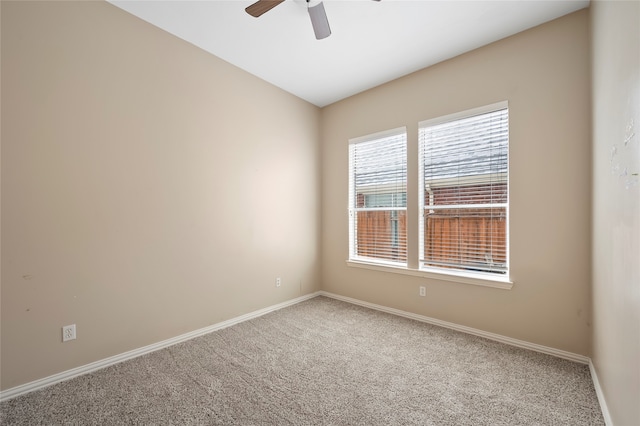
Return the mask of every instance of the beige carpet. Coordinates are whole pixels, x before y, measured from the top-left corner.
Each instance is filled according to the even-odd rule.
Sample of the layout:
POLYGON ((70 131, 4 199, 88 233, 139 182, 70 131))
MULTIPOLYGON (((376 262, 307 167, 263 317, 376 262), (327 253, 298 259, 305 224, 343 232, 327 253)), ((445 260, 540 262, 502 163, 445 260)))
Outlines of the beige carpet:
POLYGON ((324 297, 316 298, 208 335, 4 402, 0 406, 0 421, 3 425, 68 424, 81 425, 146 424, 296 425, 604 425, 587 366, 334 300, 324 297))

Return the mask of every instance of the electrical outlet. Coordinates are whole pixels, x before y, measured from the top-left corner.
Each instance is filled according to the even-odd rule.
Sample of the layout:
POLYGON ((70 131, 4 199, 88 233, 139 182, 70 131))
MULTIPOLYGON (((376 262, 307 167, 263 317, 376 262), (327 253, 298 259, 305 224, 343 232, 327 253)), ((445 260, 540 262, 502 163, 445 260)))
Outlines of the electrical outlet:
POLYGON ((280 287, 281 285, 281 279, 282 278, 278 277, 276 279, 276 287, 280 287))
POLYGON ((76 339, 76 324, 66 326, 62 327, 62 338, 63 342, 76 339))
POLYGON ((426 287, 424 286, 420 286, 419 289, 419 295, 423 297, 427 296, 426 295, 426 287))

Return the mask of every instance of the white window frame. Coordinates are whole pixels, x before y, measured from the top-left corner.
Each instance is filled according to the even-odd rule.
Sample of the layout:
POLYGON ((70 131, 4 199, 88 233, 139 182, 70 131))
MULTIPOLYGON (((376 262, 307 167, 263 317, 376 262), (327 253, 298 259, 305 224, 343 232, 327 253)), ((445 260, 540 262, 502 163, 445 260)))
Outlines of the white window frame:
MULTIPOLYGON (((353 208, 354 192, 350 155, 349 157, 349 200, 348 204, 349 214, 349 257, 346 261, 347 266, 360 269, 372 270, 386 273, 399 274, 460 284, 465 284, 488 287, 495 289, 510 290, 514 284, 510 269, 509 226, 509 204, 506 208, 507 212, 506 239, 507 274, 475 273, 450 269, 446 270, 420 268, 423 247, 422 243, 423 225, 421 214, 423 207, 415 197, 423 198, 423 186, 424 179, 421 175, 416 183, 407 181, 407 206, 415 205, 419 210, 415 216, 407 215, 407 263, 386 262, 380 259, 363 258, 355 256, 354 238, 353 208), (409 233, 419 229, 420 235, 412 237, 409 233), (419 243, 414 247, 409 243, 412 238, 419 243), (413 193, 418 189, 420 193, 413 193)), ((406 126, 349 140, 349 147, 355 143, 404 132, 407 137, 407 179, 422 174, 416 168, 421 160, 417 158, 412 158, 409 137, 406 126)), ((504 101, 482 107, 423 121, 417 124, 433 123, 451 120, 509 107, 508 102, 504 101)), ((415 144, 420 146, 417 139, 415 144)), ((510 188, 508 181, 506 186, 510 188)))
MULTIPOLYGON (((388 266, 394 268, 406 268, 407 262, 398 262, 380 258, 359 256, 357 253, 357 246, 356 237, 357 231, 356 226, 357 212, 362 211, 389 210, 402 211, 407 212, 406 203, 404 207, 391 207, 377 208, 357 207, 355 204, 356 197, 355 190, 355 176, 354 165, 352 160, 353 150, 356 145, 381 139, 400 136, 404 136, 405 152, 407 147, 407 132, 406 127, 400 127, 360 137, 354 138, 349 140, 349 180, 348 203, 349 229, 349 258, 348 262, 355 262, 365 264, 388 266)), ((408 195, 406 189, 406 180, 405 183, 405 199, 408 195)), ((407 166, 406 152, 405 154, 405 171, 407 166)))
MULTIPOLYGON (((420 145, 419 164, 419 269, 426 272, 431 276, 437 276, 450 275, 456 277, 494 281, 501 283, 512 284, 509 277, 510 270, 509 227, 509 195, 506 203, 490 204, 483 204, 482 207, 504 207, 506 211, 506 233, 505 238, 506 272, 502 274, 487 272, 473 272, 456 269, 441 268, 425 265, 424 259, 425 233, 425 208, 430 206, 425 205, 425 199, 423 195, 425 190, 425 183, 422 147, 420 145)), ((459 120, 505 109, 509 109, 508 102, 504 101, 489 105, 419 122, 419 129, 459 120)), ((463 183, 468 184, 485 182, 488 176, 467 178, 468 182, 463 183)), ((507 160, 507 170, 506 175, 507 191, 509 191, 509 173, 507 160)), ((445 185, 444 179, 440 184, 445 185)))

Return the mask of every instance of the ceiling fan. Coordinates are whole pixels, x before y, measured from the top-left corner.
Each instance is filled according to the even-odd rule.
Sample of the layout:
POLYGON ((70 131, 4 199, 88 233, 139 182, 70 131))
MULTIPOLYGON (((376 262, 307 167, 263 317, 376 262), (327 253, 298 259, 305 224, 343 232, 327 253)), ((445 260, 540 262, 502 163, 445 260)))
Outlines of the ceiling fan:
MULTIPOLYGON (((311 5, 311 0, 306 0, 307 4, 307 8, 311 21, 316 39, 320 40, 329 36, 331 32, 324 6, 322 1, 315 2, 315 4, 311 5)), ((284 1, 285 0, 259 0, 244 9, 250 15, 257 18, 258 17, 272 9, 284 1)), ((373 0, 377 2, 381 0, 373 0)))

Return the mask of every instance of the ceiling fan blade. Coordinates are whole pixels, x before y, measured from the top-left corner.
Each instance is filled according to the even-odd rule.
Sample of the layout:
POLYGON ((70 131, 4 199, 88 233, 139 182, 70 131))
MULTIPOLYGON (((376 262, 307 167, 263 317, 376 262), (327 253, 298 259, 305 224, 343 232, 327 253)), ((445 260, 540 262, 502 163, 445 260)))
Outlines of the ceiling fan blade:
POLYGON ((310 16, 316 39, 320 40, 325 38, 329 36, 331 32, 326 14, 323 3, 319 1, 319 3, 313 6, 308 7, 308 11, 310 16))
POLYGON ((246 8, 245 7, 245 11, 250 15, 254 17, 258 17, 270 10, 284 1, 285 0, 259 0, 246 8))

